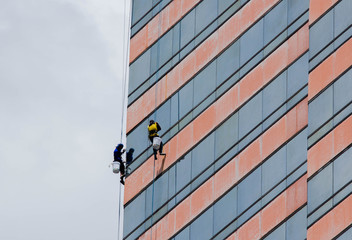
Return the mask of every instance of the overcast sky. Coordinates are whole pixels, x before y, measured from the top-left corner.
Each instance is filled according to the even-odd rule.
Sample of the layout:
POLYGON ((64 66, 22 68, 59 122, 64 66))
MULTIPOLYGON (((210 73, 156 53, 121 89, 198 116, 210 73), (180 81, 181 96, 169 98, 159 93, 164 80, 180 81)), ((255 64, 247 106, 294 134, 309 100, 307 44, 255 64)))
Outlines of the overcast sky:
POLYGON ((117 239, 118 177, 107 167, 112 160, 112 151, 120 139, 122 103, 122 69, 124 0, 0 0, 0 240, 104 240, 117 239))

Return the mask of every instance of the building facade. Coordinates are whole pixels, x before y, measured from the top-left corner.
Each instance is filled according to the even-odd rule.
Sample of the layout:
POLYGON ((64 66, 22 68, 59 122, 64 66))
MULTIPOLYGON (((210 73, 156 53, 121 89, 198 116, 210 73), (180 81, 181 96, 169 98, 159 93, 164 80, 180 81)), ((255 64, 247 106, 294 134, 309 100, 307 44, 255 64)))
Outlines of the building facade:
POLYGON ((127 122, 127 145, 135 149, 135 157, 126 180, 124 199, 124 239, 299 239, 352 239, 352 68, 352 0, 133 0, 130 48, 130 71, 127 122), (146 128, 152 118, 161 125, 160 134, 164 143, 165 158, 161 156, 155 161, 146 128))

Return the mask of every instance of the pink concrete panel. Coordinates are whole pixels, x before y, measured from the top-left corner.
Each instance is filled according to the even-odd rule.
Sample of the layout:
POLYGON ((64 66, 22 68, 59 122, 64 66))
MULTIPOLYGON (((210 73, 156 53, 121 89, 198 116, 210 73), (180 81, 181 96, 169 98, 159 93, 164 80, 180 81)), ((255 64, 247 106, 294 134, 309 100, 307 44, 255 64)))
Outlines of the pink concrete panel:
POLYGON ((307 240, 327 240, 332 239, 336 236, 351 224, 352 224, 352 195, 351 195, 335 207, 319 220, 315 223, 308 229, 307 236, 307 240))
POLYGON ((192 218, 200 214, 202 210, 203 210, 213 202, 214 198, 213 179, 215 178, 212 178, 208 181, 207 181, 191 194, 191 214, 192 218))
POLYGON ((308 151, 308 177, 312 176, 316 172, 328 162, 352 143, 352 116, 351 116, 345 120, 341 123, 312 147, 308 151))
POLYGON ((321 91, 329 84, 347 69, 352 65, 352 38, 351 38, 326 59, 317 67, 309 74, 308 95, 309 100, 315 96, 321 91))

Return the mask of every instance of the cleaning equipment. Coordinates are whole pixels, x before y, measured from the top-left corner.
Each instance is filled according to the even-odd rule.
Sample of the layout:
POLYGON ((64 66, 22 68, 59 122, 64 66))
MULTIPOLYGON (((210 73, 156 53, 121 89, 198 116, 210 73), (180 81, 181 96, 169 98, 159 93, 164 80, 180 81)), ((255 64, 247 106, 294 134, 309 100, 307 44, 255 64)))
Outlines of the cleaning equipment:
POLYGON ((159 150, 162 140, 160 137, 154 137, 153 140, 153 149, 158 150, 159 150))
POLYGON ((118 162, 114 162, 110 165, 112 165, 112 169, 114 174, 118 174, 120 171, 120 164, 118 162))

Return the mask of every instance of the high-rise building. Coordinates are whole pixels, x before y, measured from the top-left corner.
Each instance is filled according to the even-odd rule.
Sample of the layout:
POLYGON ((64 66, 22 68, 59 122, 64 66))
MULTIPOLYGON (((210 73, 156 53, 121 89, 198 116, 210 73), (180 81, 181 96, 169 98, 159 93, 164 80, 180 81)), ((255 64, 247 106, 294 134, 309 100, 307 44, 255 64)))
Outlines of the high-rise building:
POLYGON ((138 0, 133 0, 130 48, 130 71, 127 122, 127 145, 135 149, 135 157, 126 180, 124 199, 124 239, 275 239, 352 239, 352 68, 352 0, 138 0), (160 124, 166 157, 160 156, 154 162, 153 151, 148 136, 147 127, 151 118, 160 124))

